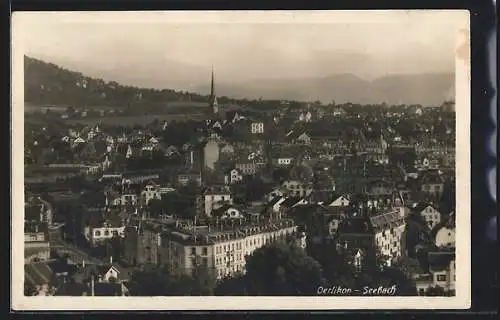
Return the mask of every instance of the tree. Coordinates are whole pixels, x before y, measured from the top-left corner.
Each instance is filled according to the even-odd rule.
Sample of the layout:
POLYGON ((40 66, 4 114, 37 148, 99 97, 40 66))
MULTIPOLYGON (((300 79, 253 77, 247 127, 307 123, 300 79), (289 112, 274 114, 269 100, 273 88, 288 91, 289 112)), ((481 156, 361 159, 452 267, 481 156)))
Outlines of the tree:
POLYGON ((26 283, 25 281, 24 286, 24 296, 36 296, 38 295, 38 291, 35 285, 34 285, 30 283, 26 283))
POLYGON ((161 296, 166 295, 167 291, 168 282, 168 278, 164 272, 159 268, 148 270, 141 270, 133 272, 130 278, 130 282, 129 291, 132 296, 161 296))
POLYGON ((247 291, 245 277, 242 273, 234 275, 233 277, 228 277, 221 280, 217 285, 213 293, 217 296, 243 296, 247 294, 247 291))
POLYGON ((425 295, 428 296, 446 296, 447 294, 443 287, 437 286, 433 286, 435 287, 430 287, 425 291, 425 295))
POLYGON ((318 262, 309 256, 301 249, 295 246, 282 243, 274 243, 260 248, 256 250, 247 258, 246 267, 247 272, 245 278, 249 295, 307 295, 316 294, 317 288, 324 283, 321 266, 318 262))
POLYGON ((130 292, 132 296, 176 296, 199 295, 206 296, 214 294, 215 283, 215 279, 209 270, 202 266, 197 266, 192 275, 181 273, 171 273, 162 267, 155 267, 151 269, 140 270, 133 273, 130 280, 130 292))

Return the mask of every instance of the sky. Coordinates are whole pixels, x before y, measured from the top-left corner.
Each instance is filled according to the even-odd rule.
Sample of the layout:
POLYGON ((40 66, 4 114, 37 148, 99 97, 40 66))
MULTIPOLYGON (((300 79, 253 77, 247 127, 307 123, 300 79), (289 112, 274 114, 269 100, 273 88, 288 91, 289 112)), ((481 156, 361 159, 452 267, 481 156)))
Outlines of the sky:
POLYGON ((228 12, 224 13, 68 13, 64 14, 38 13, 13 16, 13 37, 22 36, 23 50, 27 56, 36 57, 73 68, 100 70, 114 68, 114 73, 149 72, 155 77, 161 65, 177 65, 189 75, 216 66, 218 80, 229 81, 235 79, 320 77, 341 73, 351 73, 366 79, 371 79, 388 74, 406 74, 453 71, 458 26, 464 22, 464 13, 434 12, 341 12, 297 13, 228 12))

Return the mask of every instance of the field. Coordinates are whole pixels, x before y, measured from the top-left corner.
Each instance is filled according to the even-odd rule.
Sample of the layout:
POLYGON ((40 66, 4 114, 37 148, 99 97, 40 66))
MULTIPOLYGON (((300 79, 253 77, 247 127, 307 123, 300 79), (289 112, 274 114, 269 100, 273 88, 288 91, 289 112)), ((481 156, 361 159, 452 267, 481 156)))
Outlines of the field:
POLYGON ((69 124, 78 124, 93 125, 98 122, 102 124, 115 125, 131 126, 136 125, 145 125, 151 123, 156 119, 161 122, 166 120, 167 121, 179 121, 194 120, 198 120, 202 119, 204 115, 201 113, 196 114, 167 114, 131 116, 106 116, 94 118, 90 118, 76 119, 66 120, 65 122, 69 124))
MULTIPOLYGON (((152 123, 155 119, 161 122, 166 121, 176 121, 201 120, 205 118, 210 111, 206 103, 198 102, 176 101, 178 102, 170 102, 166 103, 161 106, 133 106, 141 109, 142 114, 136 115, 110 114, 99 116, 91 116, 84 118, 70 118, 62 121, 70 125, 74 124, 93 125, 97 123, 112 125, 122 125, 126 126, 141 125, 146 125, 152 123)), ((36 123, 44 122, 30 116, 33 112, 38 111, 44 112, 49 108, 52 112, 61 113, 67 110, 67 106, 46 106, 27 104, 25 106, 25 121, 30 121, 36 123)), ((257 110, 251 107, 232 104, 225 104, 219 106, 221 114, 230 111, 246 111, 259 113, 263 110, 257 110)), ((113 108, 116 111, 122 108, 103 106, 90 106, 85 109, 99 111, 108 111, 113 108)))

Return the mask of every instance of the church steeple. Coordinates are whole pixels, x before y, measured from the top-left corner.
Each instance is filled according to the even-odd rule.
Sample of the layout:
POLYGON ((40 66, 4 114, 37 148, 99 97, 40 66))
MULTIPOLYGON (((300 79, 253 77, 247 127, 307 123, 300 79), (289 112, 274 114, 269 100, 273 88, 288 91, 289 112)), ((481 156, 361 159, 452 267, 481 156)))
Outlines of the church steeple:
POLYGON ((216 96, 215 91, 214 71, 213 65, 212 66, 211 83, 210 102, 210 107, 211 107, 214 114, 217 114, 218 112, 218 105, 216 96))

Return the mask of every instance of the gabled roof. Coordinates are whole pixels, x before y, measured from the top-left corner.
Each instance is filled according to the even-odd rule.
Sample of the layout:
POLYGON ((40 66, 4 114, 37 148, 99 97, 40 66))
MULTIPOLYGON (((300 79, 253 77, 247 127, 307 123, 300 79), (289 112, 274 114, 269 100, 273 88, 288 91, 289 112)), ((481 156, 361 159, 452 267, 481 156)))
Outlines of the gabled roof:
POLYGON ((438 211, 437 207, 433 204, 425 202, 419 202, 411 208, 411 212, 414 213, 420 213, 425 209, 430 206, 431 207, 437 211, 438 211))
POLYGON ((266 205, 271 206, 273 206, 279 202, 282 201, 286 200, 286 198, 282 197, 275 197, 266 205))
POLYGON ((455 251, 438 251, 436 252, 429 252, 428 254, 428 258, 429 268, 433 271, 439 271, 447 269, 452 261, 455 260, 455 251))
POLYGON ((101 275, 105 275, 110 269, 114 269, 117 273, 120 273, 120 268, 117 266, 113 264, 112 265, 108 264, 104 265, 101 265, 97 266, 97 272, 101 275))
POLYGON ((293 206, 302 200, 302 198, 300 197, 287 197, 281 204, 282 207, 286 207, 289 208, 293 206))

